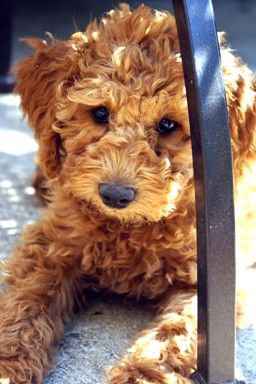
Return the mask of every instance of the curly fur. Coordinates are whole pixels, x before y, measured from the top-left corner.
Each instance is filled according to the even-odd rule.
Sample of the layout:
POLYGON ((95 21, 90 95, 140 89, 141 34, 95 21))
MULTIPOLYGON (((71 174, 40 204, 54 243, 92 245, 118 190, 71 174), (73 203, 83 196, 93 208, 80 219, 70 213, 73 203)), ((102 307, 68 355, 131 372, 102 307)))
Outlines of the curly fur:
MULTIPOLYGON (((132 13, 125 4, 108 13, 99 23, 91 22, 85 32, 74 33, 67 41, 53 41, 49 44, 42 40, 28 39, 35 52, 17 65, 17 82, 16 91, 21 97, 21 106, 33 129, 39 144, 38 164, 50 190, 50 201, 39 221, 26 229, 12 256, 5 264, 5 288, 0 301, 0 377, 9 378, 11 384, 39 384, 52 366, 55 349, 63 331, 63 326, 83 300, 86 289, 120 293, 139 299, 143 297, 159 302, 159 313, 154 323, 139 336, 123 359, 109 371, 108 384, 153 383, 171 384, 190 383, 189 375, 196 367, 196 257, 195 210, 190 133, 182 66, 174 17, 167 12, 156 12, 142 5, 132 13), (110 208, 103 203, 98 192, 98 184, 115 181, 136 188, 135 200, 124 209, 110 208), (168 136, 160 136, 155 127, 164 116, 179 122, 180 127, 168 136), (91 108, 105 105, 111 113, 108 124, 98 125, 92 117, 91 108)), ((226 46, 221 34, 222 59, 232 142, 238 236, 237 245, 239 261, 238 284, 244 287, 238 293, 238 319, 242 324, 245 320, 246 290, 246 268, 256 260, 252 252, 255 189, 253 182, 255 150, 256 104, 252 73, 226 46)))

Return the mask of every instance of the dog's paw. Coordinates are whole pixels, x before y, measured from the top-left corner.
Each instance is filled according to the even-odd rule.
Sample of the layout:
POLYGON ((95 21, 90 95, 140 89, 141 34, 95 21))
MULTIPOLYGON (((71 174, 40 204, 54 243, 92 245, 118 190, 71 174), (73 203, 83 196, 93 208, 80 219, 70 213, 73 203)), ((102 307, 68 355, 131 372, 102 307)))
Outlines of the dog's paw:
POLYGON ((194 382, 178 373, 169 371, 169 373, 167 369, 162 369, 158 364, 154 365, 155 364, 143 364, 143 361, 137 361, 137 365, 131 365, 127 362, 122 362, 118 365, 111 367, 108 372, 108 379, 106 384, 158 384, 191 384, 194 382))

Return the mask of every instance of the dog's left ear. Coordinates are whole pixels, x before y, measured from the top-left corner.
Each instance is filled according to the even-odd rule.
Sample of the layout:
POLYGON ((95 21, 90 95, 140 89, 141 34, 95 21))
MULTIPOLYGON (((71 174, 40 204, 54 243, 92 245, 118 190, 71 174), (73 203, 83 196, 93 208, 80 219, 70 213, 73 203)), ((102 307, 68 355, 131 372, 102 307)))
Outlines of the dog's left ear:
POLYGON ((39 164, 46 176, 52 178, 56 176, 60 168, 60 136, 53 130, 52 126, 55 121, 56 115, 56 109, 59 97, 66 85, 70 76, 74 74, 76 70, 75 68, 74 51, 69 43, 61 41, 55 41, 49 46, 44 40, 34 39, 26 39, 26 43, 36 50, 32 55, 26 58, 17 65, 16 69, 17 83, 14 91, 19 94, 21 98, 21 106, 31 125, 35 132, 35 136, 39 143, 39 164))
POLYGON ((222 50, 222 61, 225 86, 229 117, 233 158, 233 168, 235 176, 239 177, 243 170, 244 166, 251 161, 254 156, 255 159, 256 147, 256 85, 251 71, 238 57, 234 56, 230 49, 224 47, 222 50))

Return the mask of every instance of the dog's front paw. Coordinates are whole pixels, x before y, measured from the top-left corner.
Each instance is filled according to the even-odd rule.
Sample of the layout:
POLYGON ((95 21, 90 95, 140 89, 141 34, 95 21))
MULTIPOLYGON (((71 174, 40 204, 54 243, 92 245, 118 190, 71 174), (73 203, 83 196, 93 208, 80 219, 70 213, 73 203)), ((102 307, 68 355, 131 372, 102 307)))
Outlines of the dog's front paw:
POLYGON ((178 373, 170 370, 166 367, 161 366, 156 362, 147 362, 138 360, 133 362, 124 360, 117 365, 110 368, 108 372, 108 377, 107 384, 192 384, 192 381, 178 373))

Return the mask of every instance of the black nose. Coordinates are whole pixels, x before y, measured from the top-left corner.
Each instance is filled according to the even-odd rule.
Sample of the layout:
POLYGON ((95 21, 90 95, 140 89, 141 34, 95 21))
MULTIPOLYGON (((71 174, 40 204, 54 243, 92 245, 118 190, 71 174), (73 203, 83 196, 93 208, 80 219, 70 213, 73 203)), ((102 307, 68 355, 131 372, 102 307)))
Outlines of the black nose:
POLYGON ((118 184, 114 183, 103 183, 99 185, 99 193, 102 200, 107 206, 115 208, 123 208, 127 207, 130 202, 132 202, 135 196, 135 191, 133 188, 118 184))

